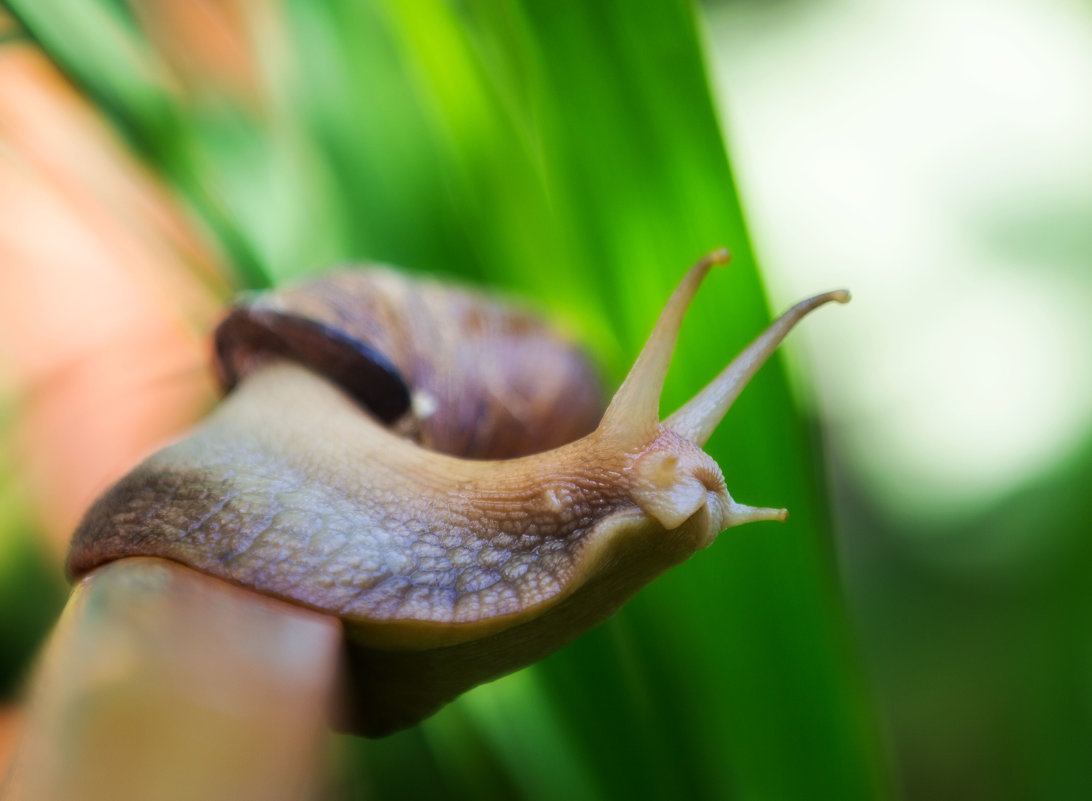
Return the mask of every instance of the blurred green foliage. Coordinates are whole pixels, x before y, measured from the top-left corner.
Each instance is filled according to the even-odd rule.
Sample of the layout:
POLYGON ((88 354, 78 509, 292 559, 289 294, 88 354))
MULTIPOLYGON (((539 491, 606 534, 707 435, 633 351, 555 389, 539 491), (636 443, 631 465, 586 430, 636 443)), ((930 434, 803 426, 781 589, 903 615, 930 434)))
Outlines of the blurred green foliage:
POLYGON ((939 0, 917 3, 809 3, 785 11, 777 3, 727 3, 709 19, 728 108, 746 165, 748 213, 767 266, 781 288, 805 286, 809 270, 838 272, 857 292, 852 312, 816 320, 809 333, 828 323, 854 322, 811 348, 814 365, 849 365, 847 372, 809 370, 823 400, 843 577, 903 793, 914 799, 1072 800, 1092 798, 1092 509, 1087 490, 1092 483, 1092 109, 1092 4, 939 0))
MULTIPOLYGON (((122 3, 21 0, 9 3, 29 32, 96 103, 150 166, 172 185, 223 250, 244 286, 256 287, 309 273, 338 260, 376 259, 503 288, 540 304, 598 355, 612 384, 624 373, 675 282, 698 256, 722 244, 734 250, 735 264, 711 279, 689 316, 664 396, 665 412, 692 394, 765 324, 767 312, 707 84, 694 8, 678 1, 580 3, 575 0, 433 3, 286 0, 262 49, 265 83, 262 102, 248 105, 213 85, 178 90, 160 77, 168 70, 122 3)), ((714 547, 657 581, 607 624, 534 668, 476 690, 414 730, 377 742, 341 739, 338 787, 348 794, 406 797, 873 799, 886 795, 881 752, 834 580, 828 516, 812 430, 798 417, 777 362, 762 371, 709 445, 734 496, 747 503, 790 507, 790 523, 753 525, 726 533, 714 547)))
POLYGON ((925 528, 913 521, 892 518, 854 482, 844 487, 839 507, 854 511, 845 528, 858 534, 847 544, 853 555, 847 579, 896 743, 906 795, 913 798, 1078 799, 1092 797, 1092 774, 1086 769, 1092 737, 1092 708, 1089 704, 1089 622, 1092 618, 1089 572, 1092 567, 1092 500, 1086 491, 1092 476, 1092 437, 1087 436, 1074 455, 1041 474, 1029 477, 1015 493, 998 498, 976 519, 925 528))
MULTIPOLYGON (((11 453, 0 446, 0 573, 0 660, 0 702, 16 697, 25 672, 42 640, 63 606, 65 595, 62 576, 52 565, 23 501, 25 497, 11 453)), ((9 406, 0 406, 0 432, 10 431, 19 410, 9 406)))

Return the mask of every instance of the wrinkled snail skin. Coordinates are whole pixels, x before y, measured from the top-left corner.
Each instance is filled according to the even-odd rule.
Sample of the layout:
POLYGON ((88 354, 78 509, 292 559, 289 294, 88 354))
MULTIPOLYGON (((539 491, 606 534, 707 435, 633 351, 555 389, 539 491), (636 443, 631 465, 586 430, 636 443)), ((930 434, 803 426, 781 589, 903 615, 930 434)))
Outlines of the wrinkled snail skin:
MULTIPOLYGON (((658 414, 660 391, 685 309, 709 267, 727 258, 719 251, 695 265, 668 303, 640 358, 592 432, 540 452, 522 430, 489 410, 495 430, 485 439, 506 449, 518 439, 529 454, 512 458, 470 459, 433 449, 432 442, 473 441, 428 429, 428 418, 406 428, 379 421, 339 379, 300 362, 300 348, 274 340, 269 354, 236 343, 227 381, 237 385, 217 410, 187 438, 157 453, 111 489, 90 511, 75 536, 68 564, 76 576, 110 560, 136 555, 165 557, 241 585, 335 615, 343 621, 349 647, 351 707, 342 725, 373 737, 413 724, 472 686, 536 661, 601 622, 659 573, 712 543, 721 529, 744 522, 784 519, 785 510, 746 507, 729 497, 719 466, 700 449, 733 399, 797 320, 823 302, 849 299, 844 291, 817 296, 792 308, 689 404, 661 423, 658 414)), ((429 382, 419 357, 358 329, 354 333, 395 366, 382 374, 404 379, 407 398, 429 382)), ((419 302, 408 283, 383 275, 400 299, 391 309, 419 302)), ((584 373, 561 345, 548 349, 563 372, 584 373)), ((292 320, 321 317, 329 302, 310 307, 296 300, 292 320)), ((476 326, 495 333, 505 327, 481 321, 492 313, 474 312, 476 326)), ((446 415, 442 404, 431 413, 462 426, 464 411, 446 415)), ((564 384, 551 378, 546 393, 565 396, 564 384)), ((529 408, 539 404, 522 386, 517 393, 529 408)), ((285 303, 260 308, 260 313, 284 314, 285 303)), ((522 322, 506 329, 546 333, 522 322)), ((447 398, 434 380, 427 392, 447 398)), ((445 290, 428 290, 438 304, 445 290)), ((591 397, 583 387, 573 397, 591 397)))

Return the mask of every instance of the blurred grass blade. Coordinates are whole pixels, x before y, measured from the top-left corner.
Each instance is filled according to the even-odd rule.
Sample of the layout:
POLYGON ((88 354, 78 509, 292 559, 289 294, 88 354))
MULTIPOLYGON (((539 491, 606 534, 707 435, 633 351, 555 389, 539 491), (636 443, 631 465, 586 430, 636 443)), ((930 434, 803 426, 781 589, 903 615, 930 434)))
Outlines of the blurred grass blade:
MULTIPOLYGON (((599 345, 617 375, 635 353, 670 288, 693 258, 721 243, 737 253, 732 275, 714 279, 693 313, 703 342, 684 335, 664 404, 675 405, 703 384, 766 321, 765 311, 699 53, 691 10, 675 3, 619 4, 469 4, 457 12, 447 5, 427 15, 394 3, 292 4, 293 30, 310 31, 322 42, 321 69, 304 83, 358 87, 352 102, 325 103, 311 117, 330 150, 348 205, 373 209, 363 221, 369 251, 419 266, 472 273, 545 299, 584 331, 610 334, 599 345), (409 236, 399 213, 381 207, 392 196, 414 215, 409 236), (732 298, 710 297, 731 285, 732 298), (730 319, 716 308, 731 304, 730 319)), ((514 783, 539 770, 543 797, 549 797, 570 758, 529 766, 513 730, 538 739, 539 753, 577 753, 607 797, 737 793, 746 797, 877 798, 885 791, 870 715, 846 638, 831 572, 829 530, 814 475, 809 431, 797 419, 781 375, 768 368, 711 445, 740 499, 792 507, 794 521, 781 529, 742 529, 657 584, 609 625, 532 671, 539 689, 524 691, 527 706, 537 692, 553 700, 549 725, 540 714, 529 723, 518 705, 469 698, 425 727, 449 728, 448 717, 472 720, 504 756, 488 770, 507 771, 514 783)), ((479 691, 479 695, 517 696, 503 683, 479 691)))
POLYGON ((145 130, 154 131, 171 111, 170 100, 164 85, 164 75, 157 70, 157 59, 140 38, 120 5, 106 2, 77 3, 23 2, 7 3, 22 24, 56 60, 93 98, 104 111, 129 119, 138 120, 145 130))
POLYGON ((212 174, 210 159, 216 152, 207 148, 216 116, 204 113, 187 103, 175 78, 152 49, 123 3, 105 2, 67 3, 60 0, 11 0, 6 4, 21 25, 116 126, 136 152, 156 168, 197 212, 227 253, 243 284, 263 287, 270 283, 252 232, 241 226, 223 191, 223 177, 212 174))

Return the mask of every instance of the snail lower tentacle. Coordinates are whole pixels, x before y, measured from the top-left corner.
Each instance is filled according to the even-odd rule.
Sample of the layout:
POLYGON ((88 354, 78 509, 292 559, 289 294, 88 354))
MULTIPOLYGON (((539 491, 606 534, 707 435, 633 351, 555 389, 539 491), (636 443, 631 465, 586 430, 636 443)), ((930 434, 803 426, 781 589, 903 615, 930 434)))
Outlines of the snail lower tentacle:
POLYGON ((820 296, 794 309, 745 353, 749 361, 662 425, 657 416, 660 391, 685 309, 709 267, 726 257, 718 252, 698 263, 673 296, 630 375, 602 417, 592 370, 576 351, 535 319, 462 290, 409 280, 389 271, 342 272, 320 283, 251 301, 229 315, 218 336, 219 371, 231 393, 189 437, 155 454, 106 493, 91 509, 76 533, 68 560, 76 576, 108 561, 135 555, 166 557, 240 585, 337 616, 343 621, 349 648, 354 701, 343 725, 374 736, 413 724, 468 688, 538 660, 605 619, 656 575, 707 545, 730 524, 784 517, 784 511, 747 507, 731 499, 718 466, 687 433, 711 431, 748 378, 804 312, 840 295, 820 296))

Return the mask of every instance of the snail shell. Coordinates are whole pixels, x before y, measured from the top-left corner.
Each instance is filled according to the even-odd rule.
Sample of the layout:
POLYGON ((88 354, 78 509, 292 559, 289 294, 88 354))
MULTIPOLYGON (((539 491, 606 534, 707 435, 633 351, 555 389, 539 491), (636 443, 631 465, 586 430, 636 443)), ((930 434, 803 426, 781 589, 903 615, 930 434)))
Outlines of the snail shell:
POLYGON ((672 297, 629 375, 602 415, 592 371, 581 356, 540 322, 467 291, 411 280, 386 270, 344 272, 298 289, 259 297, 233 310, 217 332, 218 371, 231 391, 222 405, 187 438, 154 455, 117 484, 91 509, 74 536, 68 567, 77 576, 111 560, 134 555, 166 557, 251 589, 336 615, 344 622, 353 700, 341 724, 366 735, 381 735, 417 722, 466 689, 540 659, 606 618, 656 575, 710 544, 724 527, 757 520, 784 520, 785 510, 748 507, 730 498, 718 465, 700 449, 731 403, 797 320, 826 301, 849 299, 843 291, 804 300, 779 319, 688 404, 661 423, 658 409, 660 392, 684 312, 710 266, 728 258, 719 251, 695 264, 672 297))
POLYGON ((430 449, 467 458, 510 458, 550 449, 590 433, 599 422, 603 407, 600 385, 585 357, 540 320, 526 312, 477 293, 427 280, 412 280, 387 268, 341 270, 302 287, 261 295, 233 309, 215 332, 216 370, 228 390, 257 367, 279 357, 288 357, 311 367, 341 387, 383 423, 409 425, 417 442, 430 449))

